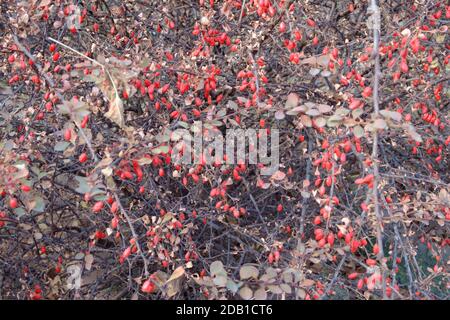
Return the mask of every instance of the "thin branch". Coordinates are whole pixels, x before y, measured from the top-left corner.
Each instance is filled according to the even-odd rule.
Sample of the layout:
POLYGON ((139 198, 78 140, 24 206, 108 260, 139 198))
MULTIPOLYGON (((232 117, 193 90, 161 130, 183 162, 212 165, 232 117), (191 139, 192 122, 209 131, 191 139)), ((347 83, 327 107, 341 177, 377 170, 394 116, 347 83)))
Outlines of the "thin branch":
POLYGON ((123 207, 117 194, 118 193, 113 193, 114 198, 118 205, 119 209, 122 214, 126 219, 128 224, 137 248, 137 250, 143 260, 144 264, 144 272, 146 277, 148 277, 149 273, 148 268, 148 262, 142 250, 138 239, 139 239, 129 215, 123 207))
POLYGON ((321 296, 321 300, 326 300, 328 295, 328 293, 331 289, 336 281, 342 268, 347 257, 347 255, 344 255, 338 265, 336 269, 333 277, 331 281, 326 288, 323 295, 321 296))

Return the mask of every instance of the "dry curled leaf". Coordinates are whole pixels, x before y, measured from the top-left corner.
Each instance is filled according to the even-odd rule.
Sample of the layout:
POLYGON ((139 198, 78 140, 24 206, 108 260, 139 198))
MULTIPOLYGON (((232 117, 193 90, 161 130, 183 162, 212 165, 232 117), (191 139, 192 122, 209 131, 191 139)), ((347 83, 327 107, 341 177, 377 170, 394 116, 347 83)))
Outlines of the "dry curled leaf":
POLYGON ((170 277, 167 281, 168 282, 175 280, 179 278, 185 274, 185 271, 183 267, 182 266, 178 266, 180 267, 176 268, 170 277))
POLYGON ((123 103, 119 96, 115 94, 115 97, 113 101, 111 101, 108 112, 104 115, 108 118, 114 122, 122 129, 125 125, 123 103))

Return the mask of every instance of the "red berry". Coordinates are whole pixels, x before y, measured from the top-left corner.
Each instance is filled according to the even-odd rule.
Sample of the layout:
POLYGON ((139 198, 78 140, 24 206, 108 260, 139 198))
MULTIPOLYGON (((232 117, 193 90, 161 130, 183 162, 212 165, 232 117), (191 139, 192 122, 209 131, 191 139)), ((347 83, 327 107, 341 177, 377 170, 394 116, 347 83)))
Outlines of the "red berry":
POLYGON ((142 292, 149 293, 150 293, 154 292, 155 288, 155 286, 153 282, 149 279, 143 283, 143 284, 141 288, 142 292))
POLYGON ((319 42, 319 40, 317 36, 315 36, 312 41, 313 45, 317 45, 319 42))
POLYGON ((313 222, 315 225, 319 225, 321 222, 321 217, 320 216, 316 216, 313 221, 313 222))
POLYGON ((373 254, 378 255, 379 251, 380 252, 378 244, 375 244, 373 247, 373 254))
POLYGON ((18 204, 18 202, 16 198, 10 198, 9 200, 9 204, 10 208, 14 209, 17 208, 18 204))
POLYGON ((306 24, 307 22, 308 26, 313 27, 315 27, 316 24, 315 23, 312 19, 308 18, 306 21, 306 24))
POLYGON ((357 287, 360 291, 362 289, 364 284, 364 280, 362 279, 360 279, 357 284, 357 287))
POLYGON ((359 274, 356 272, 349 274, 348 277, 349 280, 353 280, 357 278, 359 274))
POLYGON ((333 246, 335 238, 334 239, 334 235, 335 234, 331 233, 327 236, 327 241, 331 247, 332 246, 333 246))
POLYGON ((88 158, 86 153, 82 153, 79 157, 79 162, 82 163, 86 162, 88 158))
POLYGON ((71 139, 71 132, 73 131, 69 128, 65 130, 64 134, 64 138, 66 141, 70 141, 71 139))
POLYGON ((376 260, 372 259, 370 259, 370 258, 366 260, 366 264, 369 266, 375 266, 377 264, 376 260))
POLYGON ((362 96, 363 94, 363 97, 367 98, 371 96, 372 96, 372 88, 370 87, 366 87, 363 91, 362 96))

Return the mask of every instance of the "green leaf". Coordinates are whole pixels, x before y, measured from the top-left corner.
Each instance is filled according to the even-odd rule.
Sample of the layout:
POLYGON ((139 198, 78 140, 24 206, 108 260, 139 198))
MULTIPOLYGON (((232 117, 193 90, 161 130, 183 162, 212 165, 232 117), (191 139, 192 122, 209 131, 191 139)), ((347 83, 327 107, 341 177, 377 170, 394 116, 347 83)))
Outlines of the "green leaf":
POLYGON ((353 132, 355 136, 355 137, 360 138, 364 136, 365 135, 365 131, 364 130, 361 126, 358 125, 353 128, 353 132))
POLYGON ((227 289, 230 290, 233 294, 237 293, 237 290, 238 292, 240 286, 242 285, 238 283, 236 283, 230 279, 228 279, 226 285, 227 289))
POLYGON ((359 118, 364 112, 363 109, 356 109, 352 111, 352 117, 355 119, 359 118))
POLYGON ((57 152, 66 150, 67 148, 70 144, 69 142, 64 141, 60 141, 56 143, 54 147, 54 150, 57 151, 57 152))
MULTIPOLYGON (((336 110, 334 114, 341 117, 345 117, 346 115, 350 113, 350 110, 345 108, 340 108, 336 109, 336 110)), ((356 108, 355 110, 357 110, 356 108)))
POLYGON ((226 276, 226 272, 221 261, 215 261, 211 263, 210 269, 210 273, 213 275, 221 275, 225 274, 226 276))
POLYGON ((31 210, 38 212, 44 212, 45 208, 45 202, 43 198, 39 196, 35 196, 31 202, 32 206, 31 210))
POLYGON ((322 113, 318 110, 314 108, 309 109, 306 113, 307 115, 315 117, 316 116, 322 115, 320 114, 322 113))
POLYGON ((152 149, 152 153, 156 154, 167 153, 169 152, 169 146, 159 146, 159 147, 152 149))
POLYGON ((226 286, 227 284, 227 276, 225 275, 217 275, 213 280, 214 284, 220 287, 226 286))
POLYGON ((79 176, 75 176, 75 178, 78 182, 78 187, 74 190, 77 192, 81 194, 84 194, 90 191, 91 190, 90 186, 89 186, 86 178, 84 177, 79 176))
POLYGON ((178 125, 186 129, 190 128, 189 127, 189 124, 183 121, 178 121, 177 124, 178 125))
POLYGON ((259 272, 257 268, 251 265, 245 265, 240 268, 240 276, 241 280, 243 280, 251 278, 257 279, 259 274, 259 272))
POLYGON ((14 214, 18 217, 16 218, 20 218, 26 214, 26 211, 21 207, 17 208, 13 210, 14 214))
POLYGON ((264 287, 261 287, 255 291, 254 294, 254 299, 257 300, 266 300, 267 298, 267 293, 264 287))
POLYGON ((321 117, 317 117, 314 121, 317 126, 320 127, 320 128, 325 126, 327 122, 325 118, 321 117))
POLYGON ((335 127, 339 126, 343 118, 340 116, 335 114, 335 115, 330 116, 327 121, 327 126, 330 127, 335 127))

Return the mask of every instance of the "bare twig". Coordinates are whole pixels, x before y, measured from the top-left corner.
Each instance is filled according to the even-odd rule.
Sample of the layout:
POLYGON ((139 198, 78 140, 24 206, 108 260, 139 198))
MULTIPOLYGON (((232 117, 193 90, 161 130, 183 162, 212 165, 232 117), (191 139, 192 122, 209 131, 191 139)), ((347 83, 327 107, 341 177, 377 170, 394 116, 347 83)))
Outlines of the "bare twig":
MULTIPOLYGON (((379 173, 378 154, 378 133, 376 129, 373 134, 373 145, 372 154, 374 179, 373 186, 373 199, 375 208, 376 222, 376 235, 379 248, 378 259, 382 266, 382 277, 383 299, 387 299, 386 292, 386 280, 385 273, 386 265, 384 255, 382 235, 382 215, 378 198, 379 173)), ((380 35, 380 28, 379 24, 380 20, 380 11, 376 0, 371 0, 370 11, 372 21, 373 35, 373 46, 372 57, 375 61, 373 92, 373 101, 375 118, 379 116, 379 84, 381 75, 379 49, 380 35)))
POLYGON ((243 17, 244 9, 245 11, 246 0, 243 0, 241 7, 241 10, 238 23, 239 27, 241 24, 241 22, 243 17))

